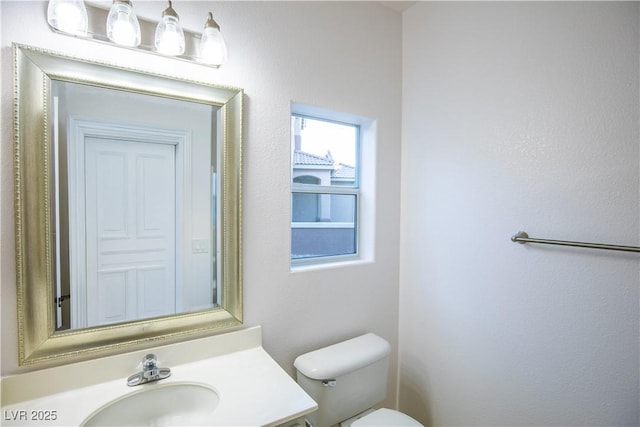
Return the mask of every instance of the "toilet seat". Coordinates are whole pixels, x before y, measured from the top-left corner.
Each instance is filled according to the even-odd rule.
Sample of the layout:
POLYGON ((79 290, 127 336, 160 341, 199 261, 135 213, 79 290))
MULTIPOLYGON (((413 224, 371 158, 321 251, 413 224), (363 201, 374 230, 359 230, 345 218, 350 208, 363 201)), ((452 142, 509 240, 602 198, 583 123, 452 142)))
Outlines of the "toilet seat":
POLYGON ((374 411, 361 418, 358 419, 351 424, 354 427, 422 427, 424 426, 411 417, 401 412, 386 408, 382 408, 374 411))

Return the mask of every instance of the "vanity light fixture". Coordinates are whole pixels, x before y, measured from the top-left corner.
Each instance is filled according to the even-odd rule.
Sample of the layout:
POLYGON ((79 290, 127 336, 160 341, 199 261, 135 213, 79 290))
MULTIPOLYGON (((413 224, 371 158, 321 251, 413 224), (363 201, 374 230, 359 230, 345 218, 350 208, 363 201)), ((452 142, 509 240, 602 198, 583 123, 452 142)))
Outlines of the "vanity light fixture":
POLYGON ((220 31, 220 27, 214 19, 212 13, 208 12, 208 18, 205 24, 200 43, 200 59, 204 62, 216 65, 220 65, 226 61, 227 57, 227 51, 224 39, 220 31))
POLYGON ((83 39, 105 43, 164 56, 171 56, 182 61, 195 62, 217 69, 227 58, 227 48, 219 27, 210 11, 202 33, 183 29, 178 16, 172 6, 172 2, 168 0, 168 6, 162 13, 162 18, 159 22, 138 18, 133 10, 132 0, 112 0, 111 8, 107 11, 105 7, 99 5, 85 4, 83 0, 49 0, 47 11, 47 21, 54 32, 83 39))
POLYGON ((185 42, 184 33, 178 15, 172 7, 171 1, 168 1, 168 7, 163 11, 161 20, 156 27, 155 38, 154 44, 158 52, 168 55, 183 55, 185 48, 185 42))
POLYGON ((88 14, 83 0, 50 0, 48 4, 47 15, 47 20, 50 26, 60 31, 74 35, 85 36, 88 30, 88 14))
POLYGON ((138 19, 133 10, 130 0, 113 0, 113 4, 110 10, 107 18, 106 27, 107 35, 108 39, 117 44, 127 46, 134 47, 139 45, 141 41, 141 32, 138 19))

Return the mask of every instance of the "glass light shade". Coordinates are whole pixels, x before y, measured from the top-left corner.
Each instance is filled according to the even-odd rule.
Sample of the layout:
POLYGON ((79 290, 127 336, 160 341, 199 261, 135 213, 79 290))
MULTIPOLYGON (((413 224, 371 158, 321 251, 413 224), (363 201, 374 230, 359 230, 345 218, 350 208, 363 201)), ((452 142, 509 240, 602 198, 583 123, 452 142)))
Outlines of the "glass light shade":
POLYGON ((88 20, 87 11, 85 6, 83 0, 50 0, 48 4, 47 15, 47 20, 50 26, 60 31, 71 34, 86 36, 88 29, 88 20))
POLYGON ((227 51, 224 39, 218 28, 210 27, 206 27, 202 34, 200 45, 200 57, 203 62, 214 65, 221 65, 227 60, 227 51))
POLYGON ((208 64, 217 65, 222 65, 227 59, 227 46, 224 41, 222 34, 217 28, 206 28, 202 33, 202 38, 200 42, 200 59, 208 64))
POLYGON ((107 37, 112 41, 117 44, 134 47, 139 45, 141 40, 141 32, 139 22, 129 2, 120 0, 115 0, 109 12, 106 25, 107 37))
POLYGON ((184 53, 185 47, 185 39, 183 30, 177 15, 169 3, 169 7, 164 12, 161 20, 156 28, 155 37, 155 47, 158 52, 168 55, 180 55, 184 53))

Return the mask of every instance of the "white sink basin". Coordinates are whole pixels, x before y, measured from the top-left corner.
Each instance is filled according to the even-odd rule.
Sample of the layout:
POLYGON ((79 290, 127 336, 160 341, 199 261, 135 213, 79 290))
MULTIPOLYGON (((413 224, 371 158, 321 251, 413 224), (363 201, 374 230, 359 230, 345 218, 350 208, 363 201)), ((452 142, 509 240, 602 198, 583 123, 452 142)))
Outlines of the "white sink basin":
POLYGON ((206 385, 198 383, 177 382, 175 383, 149 383, 136 387, 140 389, 109 402, 95 411, 83 422, 82 426, 193 426, 210 424, 212 415, 218 405, 220 399, 218 393, 212 388, 206 385))

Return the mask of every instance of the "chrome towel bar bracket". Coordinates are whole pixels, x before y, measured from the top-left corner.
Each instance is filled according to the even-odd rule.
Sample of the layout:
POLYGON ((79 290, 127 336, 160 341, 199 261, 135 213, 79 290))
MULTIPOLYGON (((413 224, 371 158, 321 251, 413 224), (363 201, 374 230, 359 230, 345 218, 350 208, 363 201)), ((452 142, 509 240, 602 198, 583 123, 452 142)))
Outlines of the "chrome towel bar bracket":
POLYGON ((640 247, 636 246, 629 246, 605 244, 581 242, 556 240, 530 238, 527 233, 523 231, 520 231, 511 237, 511 241, 522 244, 527 243, 534 243, 567 246, 588 248, 593 249, 598 249, 631 252, 640 253, 640 247))

